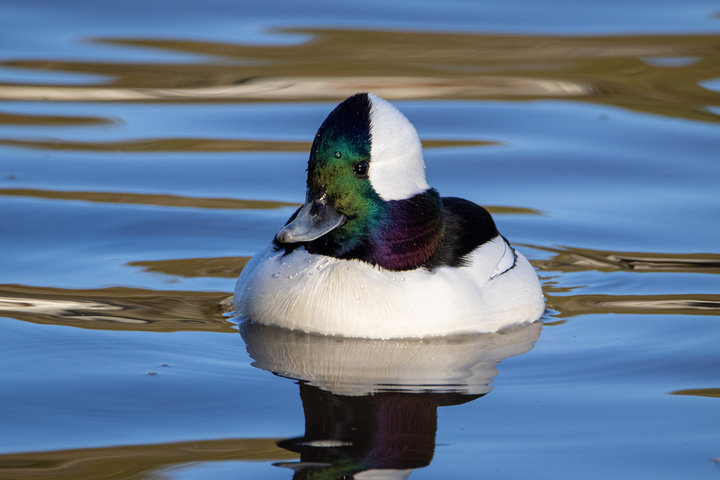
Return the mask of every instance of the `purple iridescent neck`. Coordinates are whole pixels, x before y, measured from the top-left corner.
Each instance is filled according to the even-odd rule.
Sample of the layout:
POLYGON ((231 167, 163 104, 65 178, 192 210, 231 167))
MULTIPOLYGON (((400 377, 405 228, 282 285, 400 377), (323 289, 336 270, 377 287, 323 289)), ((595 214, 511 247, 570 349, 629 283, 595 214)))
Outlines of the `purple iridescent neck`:
POLYGON ((388 201, 382 219, 371 228, 361 245, 341 257, 346 258, 353 258, 369 262, 389 270, 399 271, 419 268, 430 259, 440 246, 444 232, 441 201, 437 191, 431 189, 408 199, 388 201))

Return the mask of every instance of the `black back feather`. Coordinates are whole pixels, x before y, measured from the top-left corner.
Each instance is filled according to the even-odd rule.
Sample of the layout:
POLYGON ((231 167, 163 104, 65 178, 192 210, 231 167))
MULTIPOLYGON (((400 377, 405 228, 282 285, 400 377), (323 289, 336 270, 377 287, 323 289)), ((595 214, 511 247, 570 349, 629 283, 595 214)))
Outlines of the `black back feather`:
POLYGON ((489 212, 484 208, 470 201, 454 197, 442 197, 444 227, 445 229, 441 244, 433 256, 422 266, 431 270, 443 266, 457 267, 466 265, 467 255, 483 244, 493 239, 499 235, 496 225, 489 212))

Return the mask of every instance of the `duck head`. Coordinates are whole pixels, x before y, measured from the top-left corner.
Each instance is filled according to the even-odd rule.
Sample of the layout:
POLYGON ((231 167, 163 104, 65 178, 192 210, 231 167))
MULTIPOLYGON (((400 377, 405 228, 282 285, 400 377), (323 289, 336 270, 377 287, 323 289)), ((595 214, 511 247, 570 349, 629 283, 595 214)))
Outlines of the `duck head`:
POLYGON ((415 129, 405 116, 387 101, 368 93, 361 93, 350 97, 341 103, 330 113, 317 132, 311 150, 308 165, 306 202, 275 237, 280 244, 304 243, 311 253, 320 253, 342 258, 357 258, 395 270, 411 268, 423 257, 426 261, 439 242, 439 236, 434 245, 420 245, 421 255, 409 255, 414 259, 399 261, 398 254, 407 254, 410 245, 401 246, 403 235, 414 235, 417 241, 417 232, 409 232, 407 228, 425 230, 429 227, 438 233, 441 226, 441 205, 437 193, 429 187, 426 181, 421 142, 415 129))

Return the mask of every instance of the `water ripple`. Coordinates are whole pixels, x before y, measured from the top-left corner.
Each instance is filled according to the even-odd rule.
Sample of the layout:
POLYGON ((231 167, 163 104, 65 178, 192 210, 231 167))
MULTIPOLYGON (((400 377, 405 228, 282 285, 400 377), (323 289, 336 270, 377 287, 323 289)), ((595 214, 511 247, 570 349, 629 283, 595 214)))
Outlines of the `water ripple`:
POLYGON ((26 452, 0 455, 0 477, 6 480, 26 480, 30 478, 51 478, 55 480, 74 480, 82 478, 105 479, 154 478, 165 470, 188 463, 218 461, 273 461, 294 459, 299 456, 277 446, 279 439, 267 438, 240 438, 232 439, 198 441, 144 445, 137 445, 38 452, 26 452))
POLYGON ((592 314, 640 314, 663 315, 720 315, 720 295, 714 294, 682 294, 648 295, 609 295, 603 294, 589 295, 573 295, 563 296, 546 294, 548 307, 558 311, 555 317, 561 318, 592 314))
POLYGON ((554 248, 548 247, 532 246, 532 248, 555 253, 550 259, 537 259, 532 261, 533 265, 541 271, 559 271, 563 272, 594 271, 607 272, 620 271, 643 272, 678 272, 715 274, 720 273, 720 254, 710 253, 674 253, 613 251, 571 247, 554 248))
MULTIPOLYGON (((308 152, 311 147, 311 142, 289 141, 275 140, 271 141, 231 139, 195 138, 154 138, 99 142, 63 140, 59 139, 47 140, 22 140, 14 139, 0 139, 0 145, 45 150, 70 150, 74 151, 143 153, 150 152, 308 152)), ((474 147, 478 146, 497 145, 498 142, 473 140, 435 139, 427 139, 422 142, 424 148, 474 147)), ((29 116, 24 120, 30 123, 34 117, 29 116)), ((45 121, 44 117, 40 117, 39 122, 45 121)), ((0 124, 4 120, 0 114, 0 124)))
POLYGON ((0 315, 28 322, 108 330, 129 330, 163 332, 184 331, 233 332, 233 327, 222 318, 219 303, 229 295, 225 293, 177 291, 158 291, 118 287, 89 290, 80 290, 14 285, 0 285, 0 315))
POLYGON ((160 64, 20 59, 0 63, 7 68, 33 69, 39 71, 103 74, 113 81, 81 86, 8 83, 0 87, 0 100, 81 101, 168 101, 181 102, 204 101, 297 101, 338 100, 355 92, 370 90, 389 99, 561 98, 574 97, 651 113, 717 122, 719 117, 705 108, 717 103, 717 93, 701 87, 699 83, 720 76, 717 46, 720 42, 718 35, 550 36, 470 34, 364 30, 286 29, 281 32, 307 35, 309 41, 291 45, 253 45, 194 41, 182 39, 94 38, 96 43, 208 56, 206 63, 160 64), (698 61, 668 67, 651 59, 686 56, 698 61), (313 62, 298 62, 297 58, 313 58, 313 62))
POLYGON ((244 199, 192 197, 164 194, 147 194, 123 192, 104 192, 66 191, 31 189, 0 189, 0 196, 13 196, 39 198, 53 200, 66 200, 83 201, 97 203, 109 203, 149 205, 168 207, 184 207, 214 209, 273 209, 291 206, 300 206, 294 203, 266 200, 252 200, 244 199))

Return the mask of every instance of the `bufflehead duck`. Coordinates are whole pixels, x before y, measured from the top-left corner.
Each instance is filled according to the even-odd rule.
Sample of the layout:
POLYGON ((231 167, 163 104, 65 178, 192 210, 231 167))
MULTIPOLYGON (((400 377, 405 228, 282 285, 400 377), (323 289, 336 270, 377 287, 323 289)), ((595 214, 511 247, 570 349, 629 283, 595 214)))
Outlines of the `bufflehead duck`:
POLYGON ((500 235, 490 214, 482 207, 461 198, 442 197, 427 184, 420 138, 410 121, 387 101, 369 93, 359 93, 343 101, 328 116, 316 134, 308 160, 306 202, 291 217, 266 249, 252 258, 240 274, 235 289, 234 306, 237 313, 257 323, 328 335, 385 339, 441 336, 474 332, 494 332, 509 326, 537 320, 544 313, 544 300, 537 276, 529 262, 500 235))

